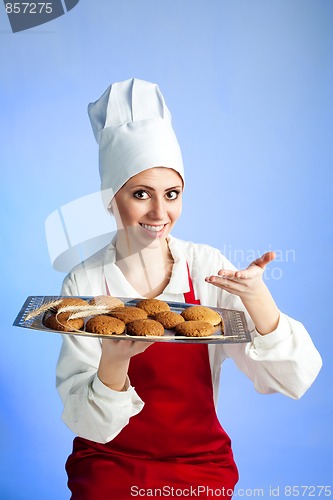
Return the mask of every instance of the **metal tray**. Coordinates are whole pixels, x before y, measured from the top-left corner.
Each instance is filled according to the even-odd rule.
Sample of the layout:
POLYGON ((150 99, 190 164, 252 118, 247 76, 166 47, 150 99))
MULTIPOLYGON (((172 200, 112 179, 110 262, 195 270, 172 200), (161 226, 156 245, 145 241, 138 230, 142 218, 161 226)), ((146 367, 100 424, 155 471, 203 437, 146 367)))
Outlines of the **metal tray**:
MULTIPOLYGON (((131 336, 126 334, 116 335, 102 335, 83 331, 67 332, 63 332, 47 328, 43 323, 43 314, 33 318, 25 320, 29 313, 52 301, 62 298, 62 296, 29 296, 23 305, 12 326, 66 335, 73 335, 86 337, 107 338, 119 339, 137 341, 148 341, 190 343, 210 343, 214 344, 221 343, 242 343, 251 341, 250 333, 246 321, 244 312, 240 311, 213 307, 208 306, 219 313, 223 319, 224 327, 224 333, 222 333, 221 324, 215 328, 214 333, 208 337, 188 337, 176 335, 173 330, 165 330, 164 336, 151 336, 143 337, 131 336)), ((172 311, 179 313, 192 305, 183 303, 166 301, 169 305, 172 311)), ((118 297, 126 306, 135 306, 138 301, 143 299, 118 297)), ((88 301, 93 297, 79 297, 88 301)))

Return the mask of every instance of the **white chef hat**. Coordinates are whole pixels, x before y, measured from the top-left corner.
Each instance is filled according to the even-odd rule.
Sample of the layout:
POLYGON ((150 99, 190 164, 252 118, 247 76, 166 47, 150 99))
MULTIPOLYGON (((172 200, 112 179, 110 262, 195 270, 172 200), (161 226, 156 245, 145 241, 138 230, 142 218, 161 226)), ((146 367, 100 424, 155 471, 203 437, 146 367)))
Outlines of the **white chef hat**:
POLYGON ((133 176, 147 169, 155 167, 164 167, 173 169, 178 172, 184 181, 184 171, 182 157, 179 145, 171 124, 171 115, 166 105, 162 94, 156 84, 134 78, 121 82, 113 83, 97 101, 88 105, 88 112, 96 140, 99 145, 99 166, 101 181, 102 198, 106 207, 119 189, 133 176))

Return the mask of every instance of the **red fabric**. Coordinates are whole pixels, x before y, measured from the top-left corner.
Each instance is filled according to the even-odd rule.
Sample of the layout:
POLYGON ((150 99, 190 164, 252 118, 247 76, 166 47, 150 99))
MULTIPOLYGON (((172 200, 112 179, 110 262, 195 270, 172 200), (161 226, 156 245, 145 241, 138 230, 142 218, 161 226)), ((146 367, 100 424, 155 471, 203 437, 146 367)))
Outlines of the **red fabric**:
MULTIPOLYGON (((69 488, 72 492, 72 500, 128 500, 134 498, 168 497, 231 498, 233 489, 238 479, 238 473, 233 458, 229 438, 218 421, 213 400, 213 392, 207 344, 163 343, 157 342, 143 353, 132 358, 130 363, 129 376, 132 384, 145 403, 143 410, 137 415, 131 418, 129 423, 114 440, 105 444, 95 443, 79 437, 75 438, 73 451, 66 464, 69 488)), ((200 304, 194 295, 192 281, 189 274, 190 291, 184 295, 185 303, 200 304)))

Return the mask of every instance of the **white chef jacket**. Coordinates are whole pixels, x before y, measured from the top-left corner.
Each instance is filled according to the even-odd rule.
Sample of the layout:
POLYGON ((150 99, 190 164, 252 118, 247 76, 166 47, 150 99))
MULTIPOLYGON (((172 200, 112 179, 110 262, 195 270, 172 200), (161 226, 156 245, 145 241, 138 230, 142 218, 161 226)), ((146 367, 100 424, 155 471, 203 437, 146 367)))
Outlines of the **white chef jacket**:
MULTIPOLYGON (((239 297, 205 282, 204 277, 217 273, 221 269, 236 269, 218 250, 206 245, 183 241, 169 235, 169 246, 174 262, 171 279, 164 291, 158 298, 162 300, 184 302, 184 293, 189 291, 187 268, 188 263, 196 297, 203 305, 241 310, 245 311, 253 342, 233 344, 209 344, 208 347, 215 405, 217 401, 221 367, 224 360, 231 357, 237 365, 253 382, 255 389, 261 393, 279 392, 295 399, 300 398, 313 382, 322 366, 321 358, 304 326, 281 312, 278 326, 274 332, 261 336, 256 330, 239 297)), ((96 375, 101 354, 101 339, 68 335, 63 335, 63 342, 57 366, 57 388, 64 404, 63 419, 66 424, 73 432, 81 437, 97 442, 105 443, 113 439, 129 421, 130 417, 136 415, 145 405, 128 380, 124 392, 114 391, 103 384, 96 375)), ((64 279, 61 295, 86 296, 106 295, 105 279, 111 295, 122 297, 139 297, 115 263, 116 250, 113 242, 74 268, 64 279)))

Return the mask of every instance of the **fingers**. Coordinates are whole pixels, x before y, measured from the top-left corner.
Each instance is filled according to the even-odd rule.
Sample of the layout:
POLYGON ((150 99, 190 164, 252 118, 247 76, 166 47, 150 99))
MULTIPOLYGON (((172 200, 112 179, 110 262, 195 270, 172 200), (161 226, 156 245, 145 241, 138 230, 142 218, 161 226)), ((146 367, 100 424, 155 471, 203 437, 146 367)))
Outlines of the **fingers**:
POLYGON ((275 252, 271 251, 265 253, 250 264, 246 269, 238 270, 234 270, 222 269, 218 271, 217 275, 212 275, 205 278, 205 281, 229 292, 239 295, 246 292, 251 288, 252 288, 262 281, 262 277, 264 270, 268 263, 275 259, 275 252))
POLYGON ((245 282, 245 276, 239 277, 235 275, 238 273, 232 272, 224 272, 224 269, 221 274, 213 275, 205 278, 205 281, 209 283, 220 287, 229 291, 229 289, 235 286, 239 285, 243 285, 245 282))
POLYGON ((256 265, 264 269, 268 263, 275 259, 276 255, 275 252, 271 251, 267 252, 257 259, 250 264, 251 265, 256 265))
POLYGON ((231 279, 235 277, 235 271, 232 270, 222 269, 218 271, 218 276, 222 277, 223 278, 231 279))
POLYGON ((136 341, 119 339, 112 339, 102 339, 102 348, 104 352, 108 353, 108 355, 115 359, 128 359, 134 356, 143 352, 150 346, 155 342, 136 341))
POLYGON ((247 270, 237 271, 223 269, 218 271, 217 275, 212 275, 205 278, 205 281, 214 284, 226 284, 228 287, 228 283, 233 282, 239 283, 243 280, 252 276, 253 272, 252 269, 249 273, 247 270))
MULTIPOLYGON (((276 255, 274 251, 269 251, 264 254, 260 257, 251 263, 246 269, 233 271, 233 270, 222 269, 218 271, 217 276, 230 280, 236 281, 240 279, 249 279, 257 276, 258 266, 263 271, 268 264, 275 259, 276 255)), ((210 281, 214 283, 214 280, 210 281)))
POLYGON ((154 344, 154 342, 132 341, 133 347, 133 355, 139 354, 143 352, 150 346, 154 344))

